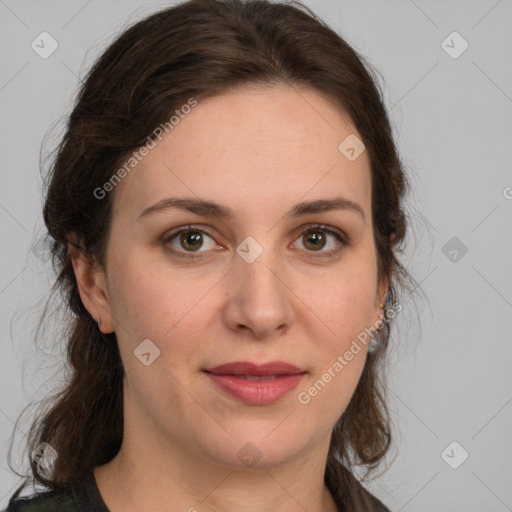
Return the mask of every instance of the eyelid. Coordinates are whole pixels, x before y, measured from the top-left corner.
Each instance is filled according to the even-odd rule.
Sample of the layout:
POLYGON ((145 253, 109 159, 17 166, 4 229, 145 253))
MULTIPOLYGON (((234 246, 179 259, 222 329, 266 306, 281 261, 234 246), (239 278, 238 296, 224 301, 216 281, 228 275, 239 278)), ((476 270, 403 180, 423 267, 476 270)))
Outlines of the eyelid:
MULTIPOLYGON (((321 251, 315 254, 315 251, 304 251, 317 258, 324 258, 335 257, 345 248, 351 246, 351 239, 345 232, 332 226, 319 223, 311 223, 301 226, 293 231, 299 235, 293 240, 295 242, 299 236, 315 231, 315 229, 324 231, 336 238, 338 242, 338 247, 329 251, 321 251)), ((167 232, 162 239, 165 245, 182 232, 191 231, 196 231, 207 235, 215 241, 215 237, 208 230, 198 225, 191 224, 180 226, 167 232)), ((202 253, 207 253, 211 251, 202 251, 190 252, 182 251, 171 248, 170 250, 179 257, 194 259, 203 258, 202 253)))

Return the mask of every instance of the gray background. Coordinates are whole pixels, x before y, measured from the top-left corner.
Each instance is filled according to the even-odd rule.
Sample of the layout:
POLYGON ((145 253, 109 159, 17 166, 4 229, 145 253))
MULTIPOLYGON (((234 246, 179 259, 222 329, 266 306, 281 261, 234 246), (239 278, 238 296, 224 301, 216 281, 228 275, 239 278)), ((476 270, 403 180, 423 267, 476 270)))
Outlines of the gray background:
MULTIPOLYGON (((407 202, 412 221, 408 249, 401 259, 421 285, 423 297, 404 304, 393 338, 389 384, 390 405, 396 426, 395 442, 388 458, 390 469, 367 486, 394 511, 512 511, 512 377, 509 368, 512 357, 512 169, 512 0, 433 1, 421 0, 310 0, 305 3, 337 30, 380 71, 384 81, 384 92, 397 134, 397 140, 413 185, 407 202), (453 58, 463 47, 461 38, 446 37, 456 30, 469 45, 465 53, 453 58), (456 470, 449 466, 460 464, 464 450, 470 455, 456 470)), ((0 507, 4 507, 18 479, 7 468, 6 446, 19 413, 28 403, 49 393, 61 375, 58 347, 52 347, 52 332, 46 333, 40 349, 34 348, 34 330, 52 278, 37 238, 43 233, 41 211, 40 147, 47 130, 69 113, 79 80, 97 56, 120 30, 170 2, 114 1, 42 1, 0 0, 0 67, 1 152, 0 225, 2 232, 0 283, 0 325, 2 349, 0 360, 0 507), (30 46, 42 31, 48 31, 60 46, 48 59, 42 59, 30 46)), ((14 455, 19 460, 28 422, 19 423, 14 455)), ((62 132, 62 125, 49 132, 47 151, 62 132)))

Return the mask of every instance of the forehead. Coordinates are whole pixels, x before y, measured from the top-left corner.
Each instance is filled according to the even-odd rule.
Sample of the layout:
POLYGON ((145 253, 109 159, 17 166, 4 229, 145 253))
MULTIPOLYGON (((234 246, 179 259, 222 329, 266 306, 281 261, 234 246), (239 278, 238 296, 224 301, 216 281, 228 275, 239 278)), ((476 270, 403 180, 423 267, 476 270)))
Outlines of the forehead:
POLYGON ((359 203, 369 216, 371 185, 369 161, 365 151, 353 162, 340 152, 339 146, 348 136, 361 138, 348 118, 332 101, 314 90, 293 88, 285 86, 267 86, 263 87, 243 87, 197 101, 193 108, 180 110, 178 121, 134 167, 116 187, 113 211, 136 218, 144 208, 161 199, 171 196, 201 197, 229 203, 230 207, 242 215, 249 210, 271 209, 277 214, 279 209, 303 200, 337 196, 341 195, 359 203))

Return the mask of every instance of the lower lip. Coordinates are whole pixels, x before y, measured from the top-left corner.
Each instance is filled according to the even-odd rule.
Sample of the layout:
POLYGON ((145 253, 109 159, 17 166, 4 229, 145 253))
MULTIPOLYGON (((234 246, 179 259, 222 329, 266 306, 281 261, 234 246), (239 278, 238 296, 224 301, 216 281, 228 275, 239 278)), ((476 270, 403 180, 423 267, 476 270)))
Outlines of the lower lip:
POLYGON ((264 380, 250 380, 238 377, 234 375, 221 375, 205 372, 213 381, 219 387, 228 394, 248 404, 270 404, 280 399, 294 389, 304 377, 305 373, 280 376, 272 379, 264 380))

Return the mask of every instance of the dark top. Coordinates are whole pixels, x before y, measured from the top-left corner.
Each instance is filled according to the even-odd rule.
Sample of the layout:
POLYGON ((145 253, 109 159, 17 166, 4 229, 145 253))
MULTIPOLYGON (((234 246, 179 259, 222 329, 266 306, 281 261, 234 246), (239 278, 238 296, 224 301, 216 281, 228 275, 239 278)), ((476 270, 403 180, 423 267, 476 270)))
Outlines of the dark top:
POLYGON ((15 500, 11 498, 5 512, 110 512, 103 500, 96 483, 92 469, 82 480, 79 484, 63 492, 58 493, 51 491, 47 491, 29 498, 19 498, 15 500))
MULTIPOLYGON (((34 497, 11 499, 5 512, 110 512, 102 498, 96 483, 93 471, 91 470, 78 485, 63 492, 57 493, 50 491, 45 491, 34 497)), ((361 512, 391 512, 377 498, 370 493, 359 483, 361 492, 361 512)), ((344 509, 338 504, 340 511, 344 509)))

